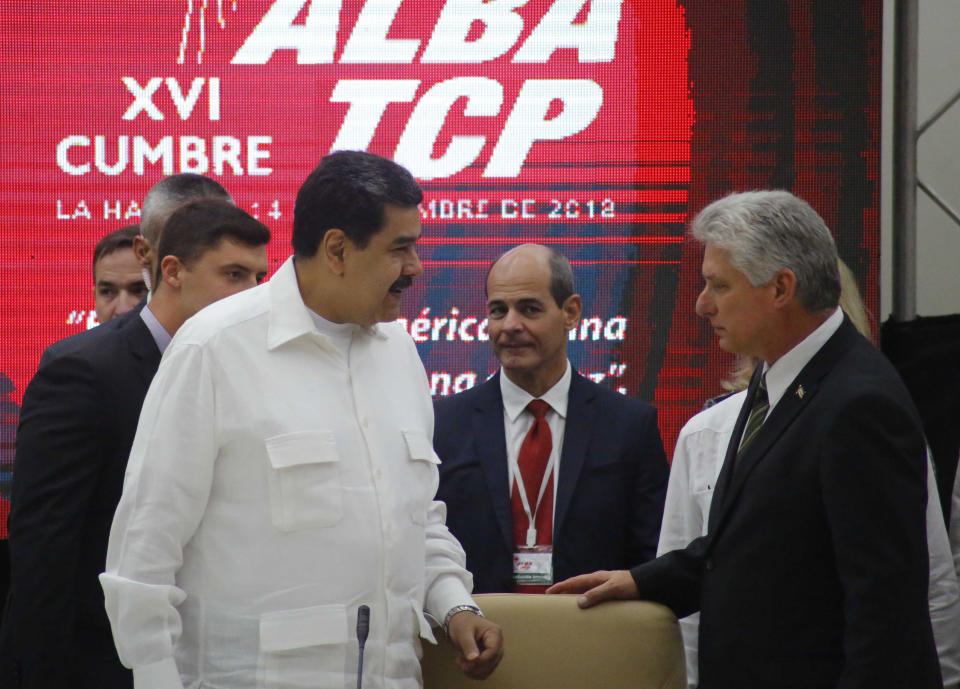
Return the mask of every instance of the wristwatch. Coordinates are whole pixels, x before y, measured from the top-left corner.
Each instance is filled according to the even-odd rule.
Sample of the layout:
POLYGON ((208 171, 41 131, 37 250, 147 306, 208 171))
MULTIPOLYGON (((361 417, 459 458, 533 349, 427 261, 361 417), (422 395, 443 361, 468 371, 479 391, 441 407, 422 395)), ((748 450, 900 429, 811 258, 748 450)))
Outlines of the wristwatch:
POLYGON ((455 606, 448 611, 444 618, 442 625, 445 633, 449 636, 449 625, 454 615, 461 612, 468 611, 482 617, 484 616, 481 610, 477 607, 473 605, 464 604, 455 606))

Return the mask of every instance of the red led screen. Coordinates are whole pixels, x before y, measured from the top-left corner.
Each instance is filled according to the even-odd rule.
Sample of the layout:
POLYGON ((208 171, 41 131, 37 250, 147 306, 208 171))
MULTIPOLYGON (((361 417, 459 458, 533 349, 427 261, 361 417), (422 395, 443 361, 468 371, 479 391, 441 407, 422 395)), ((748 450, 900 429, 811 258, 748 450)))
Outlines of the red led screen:
POLYGON ((497 370, 486 336, 483 276, 490 260, 517 242, 534 241, 555 245, 571 259, 584 301, 584 321, 571 335, 569 353, 573 365, 602 384, 655 403, 668 452, 682 423, 712 395, 731 363, 692 311, 699 284, 700 251, 683 237, 690 214, 729 190, 782 187, 807 199, 826 217, 873 313, 878 303, 878 188, 881 1, 737 0, 713 3, 668 0, 559 0, 543 2, 460 0, 201 0, 111 2, 3 1, 2 84, 4 94, 0 234, 0 292, 2 451, 1 493, 8 493, 18 406, 45 345, 94 324, 90 260, 95 241, 109 230, 137 222, 143 193, 162 175, 189 170, 213 176, 274 232, 268 252, 273 270, 288 255, 294 193, 321 156, 337 148, 362 148, 395 159, 418 176, 425 191, 421 253, 426 273, 405 296, 403 320, 421 352, 435 395, 466 389, 497 370))

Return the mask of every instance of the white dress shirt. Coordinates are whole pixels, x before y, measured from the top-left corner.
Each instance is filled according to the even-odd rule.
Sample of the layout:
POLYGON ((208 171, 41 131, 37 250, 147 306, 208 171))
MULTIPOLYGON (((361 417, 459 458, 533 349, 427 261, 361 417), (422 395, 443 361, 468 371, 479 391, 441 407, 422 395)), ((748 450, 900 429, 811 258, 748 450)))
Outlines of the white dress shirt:
MULTIPOLYGON (((838 308, 831 315, 803 340, 782 356, 771 366, 765 366, 766 370, 765 374, 769 404, 767 417, 802 370, 830 338, 836 333, 843 321, 844 316, 842 310, 838 308)), ((791 393, 802 394, 802 392, 795 389, 791 393)))
POLYGON ((456 605, 473 604, 463 551, 444 525, 446 506, 433 500, 438 483, 437 458, 432 449, 433 417, 425 372, 410 337, 396 323, 352 330, 348 356, 317 328, 299 293, 292 260, 288 260, 268 283, 213 304, 186 322, 169 346, 145 400, 109 542, 106 572, 100 576, 121 662, 134 670, 135 689, 355 687, 357 662, 356 611, 361 603, 372 609, 362 685, 370 689, 416 689, 420 684, 418 636, 434 641, 424 611, 440 621, 456 605))
MULTIPOLYGON (((693 416, 680 432, 671 466, 657 556, 687 546, 692 540, 706 534, 711 499, 733 429, 747 393, 742 391, 693 416)), ((926 516, 930 574, 929 587, 929 608, 945 689, 957 689, 960 685, 960 603, 957 577, 953 568, 932 465, 928 461, 927 484, 928 496, 926 516)), ((698 613, 679 620, 686 653, 688 684, 692 689, 698 685, 698 613)), ((779 399, 786 388, 781 385, 779 399)))
POLYGON ((148 302, 141 310, 139 315, 151 334, 160 353, 163 354, 173 338, 166 330, 152 312, 148 302))
MULTIPOLYGON (((535 398, 510 380, 501 369, 500 384, 504 410, 504 419, 508 466, 508 484, 513 490, 514 478, 518 472, 518 459, 521 446, 534 421, 533 414, 526 410, 527 405, 535 399, 541 399, 549 405, 545 418, 550 429, 552 446, 550 460, 553 476, 553 508, 555 514, 556 504, 555 495, 562 447, 572 374, 572 367, 567 360, 565 372, 555 384, 539 398, 535 398)), ((532 513, 535 505, 530 505, 532 513)))

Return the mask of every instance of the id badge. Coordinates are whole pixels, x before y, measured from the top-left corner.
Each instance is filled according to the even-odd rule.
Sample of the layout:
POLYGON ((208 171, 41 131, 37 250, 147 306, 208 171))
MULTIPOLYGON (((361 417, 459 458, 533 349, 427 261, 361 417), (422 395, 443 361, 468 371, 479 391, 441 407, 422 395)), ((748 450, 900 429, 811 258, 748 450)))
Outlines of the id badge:
POLYGON ((549 585, 553 584, 552 561, 552 546, 545 545, 537 546, 521 546, 516 549, 513 558, 513 580, 515 585, 549 585))

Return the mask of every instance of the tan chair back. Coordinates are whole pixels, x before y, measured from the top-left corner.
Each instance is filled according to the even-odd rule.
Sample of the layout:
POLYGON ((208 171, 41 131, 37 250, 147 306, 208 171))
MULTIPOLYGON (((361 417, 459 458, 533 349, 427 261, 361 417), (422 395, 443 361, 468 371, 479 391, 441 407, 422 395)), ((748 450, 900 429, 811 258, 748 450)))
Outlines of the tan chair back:
POLYGON ((683 647, 677 620, 670 610, 658 604, 639 601, 610 602, 585 610, 578 609, 575 595, 478 594, 475 598, 487 617, 504 629, 505 653, 503 661, 491 677, 481 683, 464 676, 454 661, 455 653, 448 640, 441 638, 439 646, 424 643, 423 671, 424 689, 685 689, 686 677, 683 647))

